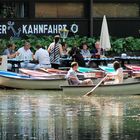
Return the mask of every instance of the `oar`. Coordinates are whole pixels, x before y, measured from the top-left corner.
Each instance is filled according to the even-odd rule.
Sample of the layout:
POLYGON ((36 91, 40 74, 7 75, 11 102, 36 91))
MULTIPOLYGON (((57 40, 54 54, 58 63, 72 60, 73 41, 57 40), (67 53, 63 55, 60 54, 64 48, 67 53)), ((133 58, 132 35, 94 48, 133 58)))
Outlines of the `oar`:
POLYGON ((102 79, 101 79, 99 83, 91 90, 84 95, 84 96, 88 96, 91 95, 94 90, 106 79, 107 75, 102 79))

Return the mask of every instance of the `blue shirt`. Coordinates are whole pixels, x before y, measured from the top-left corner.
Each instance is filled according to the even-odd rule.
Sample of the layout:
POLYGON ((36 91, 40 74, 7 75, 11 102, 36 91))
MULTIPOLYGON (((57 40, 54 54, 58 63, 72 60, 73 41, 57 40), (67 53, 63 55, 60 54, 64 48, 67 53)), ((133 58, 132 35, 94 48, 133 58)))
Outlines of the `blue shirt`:
POLYGON ((81 53, 84 58, 91 57, 90 51, 88 50, 83 50, 82 48, 81 53))

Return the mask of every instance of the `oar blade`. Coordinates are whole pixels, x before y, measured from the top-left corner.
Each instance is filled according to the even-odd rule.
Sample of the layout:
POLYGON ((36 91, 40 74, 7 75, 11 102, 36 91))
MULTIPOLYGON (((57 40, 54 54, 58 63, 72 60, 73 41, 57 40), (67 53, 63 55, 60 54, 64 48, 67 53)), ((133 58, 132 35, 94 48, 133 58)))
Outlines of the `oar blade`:
POLYGON ((91 91, 87 92, 84 96, 85 97, 86 96, 90 96, 92 92, 93 91, 91 91))

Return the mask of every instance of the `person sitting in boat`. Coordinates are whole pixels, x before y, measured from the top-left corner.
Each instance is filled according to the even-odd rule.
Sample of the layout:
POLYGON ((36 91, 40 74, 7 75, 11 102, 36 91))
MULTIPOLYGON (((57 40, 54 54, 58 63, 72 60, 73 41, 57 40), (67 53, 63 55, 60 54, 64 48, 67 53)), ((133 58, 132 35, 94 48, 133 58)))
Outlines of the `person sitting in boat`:
POLYGON ((67 78, 70 85, 92 85, 93 83, 91 79, 81 80, 79 80, 77 76, 78 64, 77 62, 72 62, 71 65, 71 67, 66 76, 66 78, 67 78))
POLYGON ((104 84, 118 84, 123 83, 123 69, 121 67, 119 62, 117 61, 116 60, 113 64, 114 70, 115 68, 115 73, 111 74, 107 74, 107 79, 106 80, 114 79, 112 80, 114 81, 105 81, 104 84))
POLYGON ((49 54, 47 50, 42 48, 42 46, 40 45, 36 45, 36 49, 37 49, 35 53, 35 56, 34 57, 37 62, 38 60, 39 65, 38 63, 35 67, 35 69, 44 68, 51 68, 51 66, 49 54))

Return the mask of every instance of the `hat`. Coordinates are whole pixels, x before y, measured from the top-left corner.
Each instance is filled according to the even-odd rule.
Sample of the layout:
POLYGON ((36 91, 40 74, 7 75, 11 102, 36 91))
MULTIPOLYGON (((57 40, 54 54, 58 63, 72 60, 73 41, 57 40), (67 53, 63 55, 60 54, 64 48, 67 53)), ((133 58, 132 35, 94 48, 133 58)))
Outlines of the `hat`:
POLYGON ((60 38, 60 35, 55 35, 54 38, 60 38))
POLYGON ((78 65, 78 63, 76 62, 72 62, 71 64, 71 68, 72 67, 76 65, 78 65))

